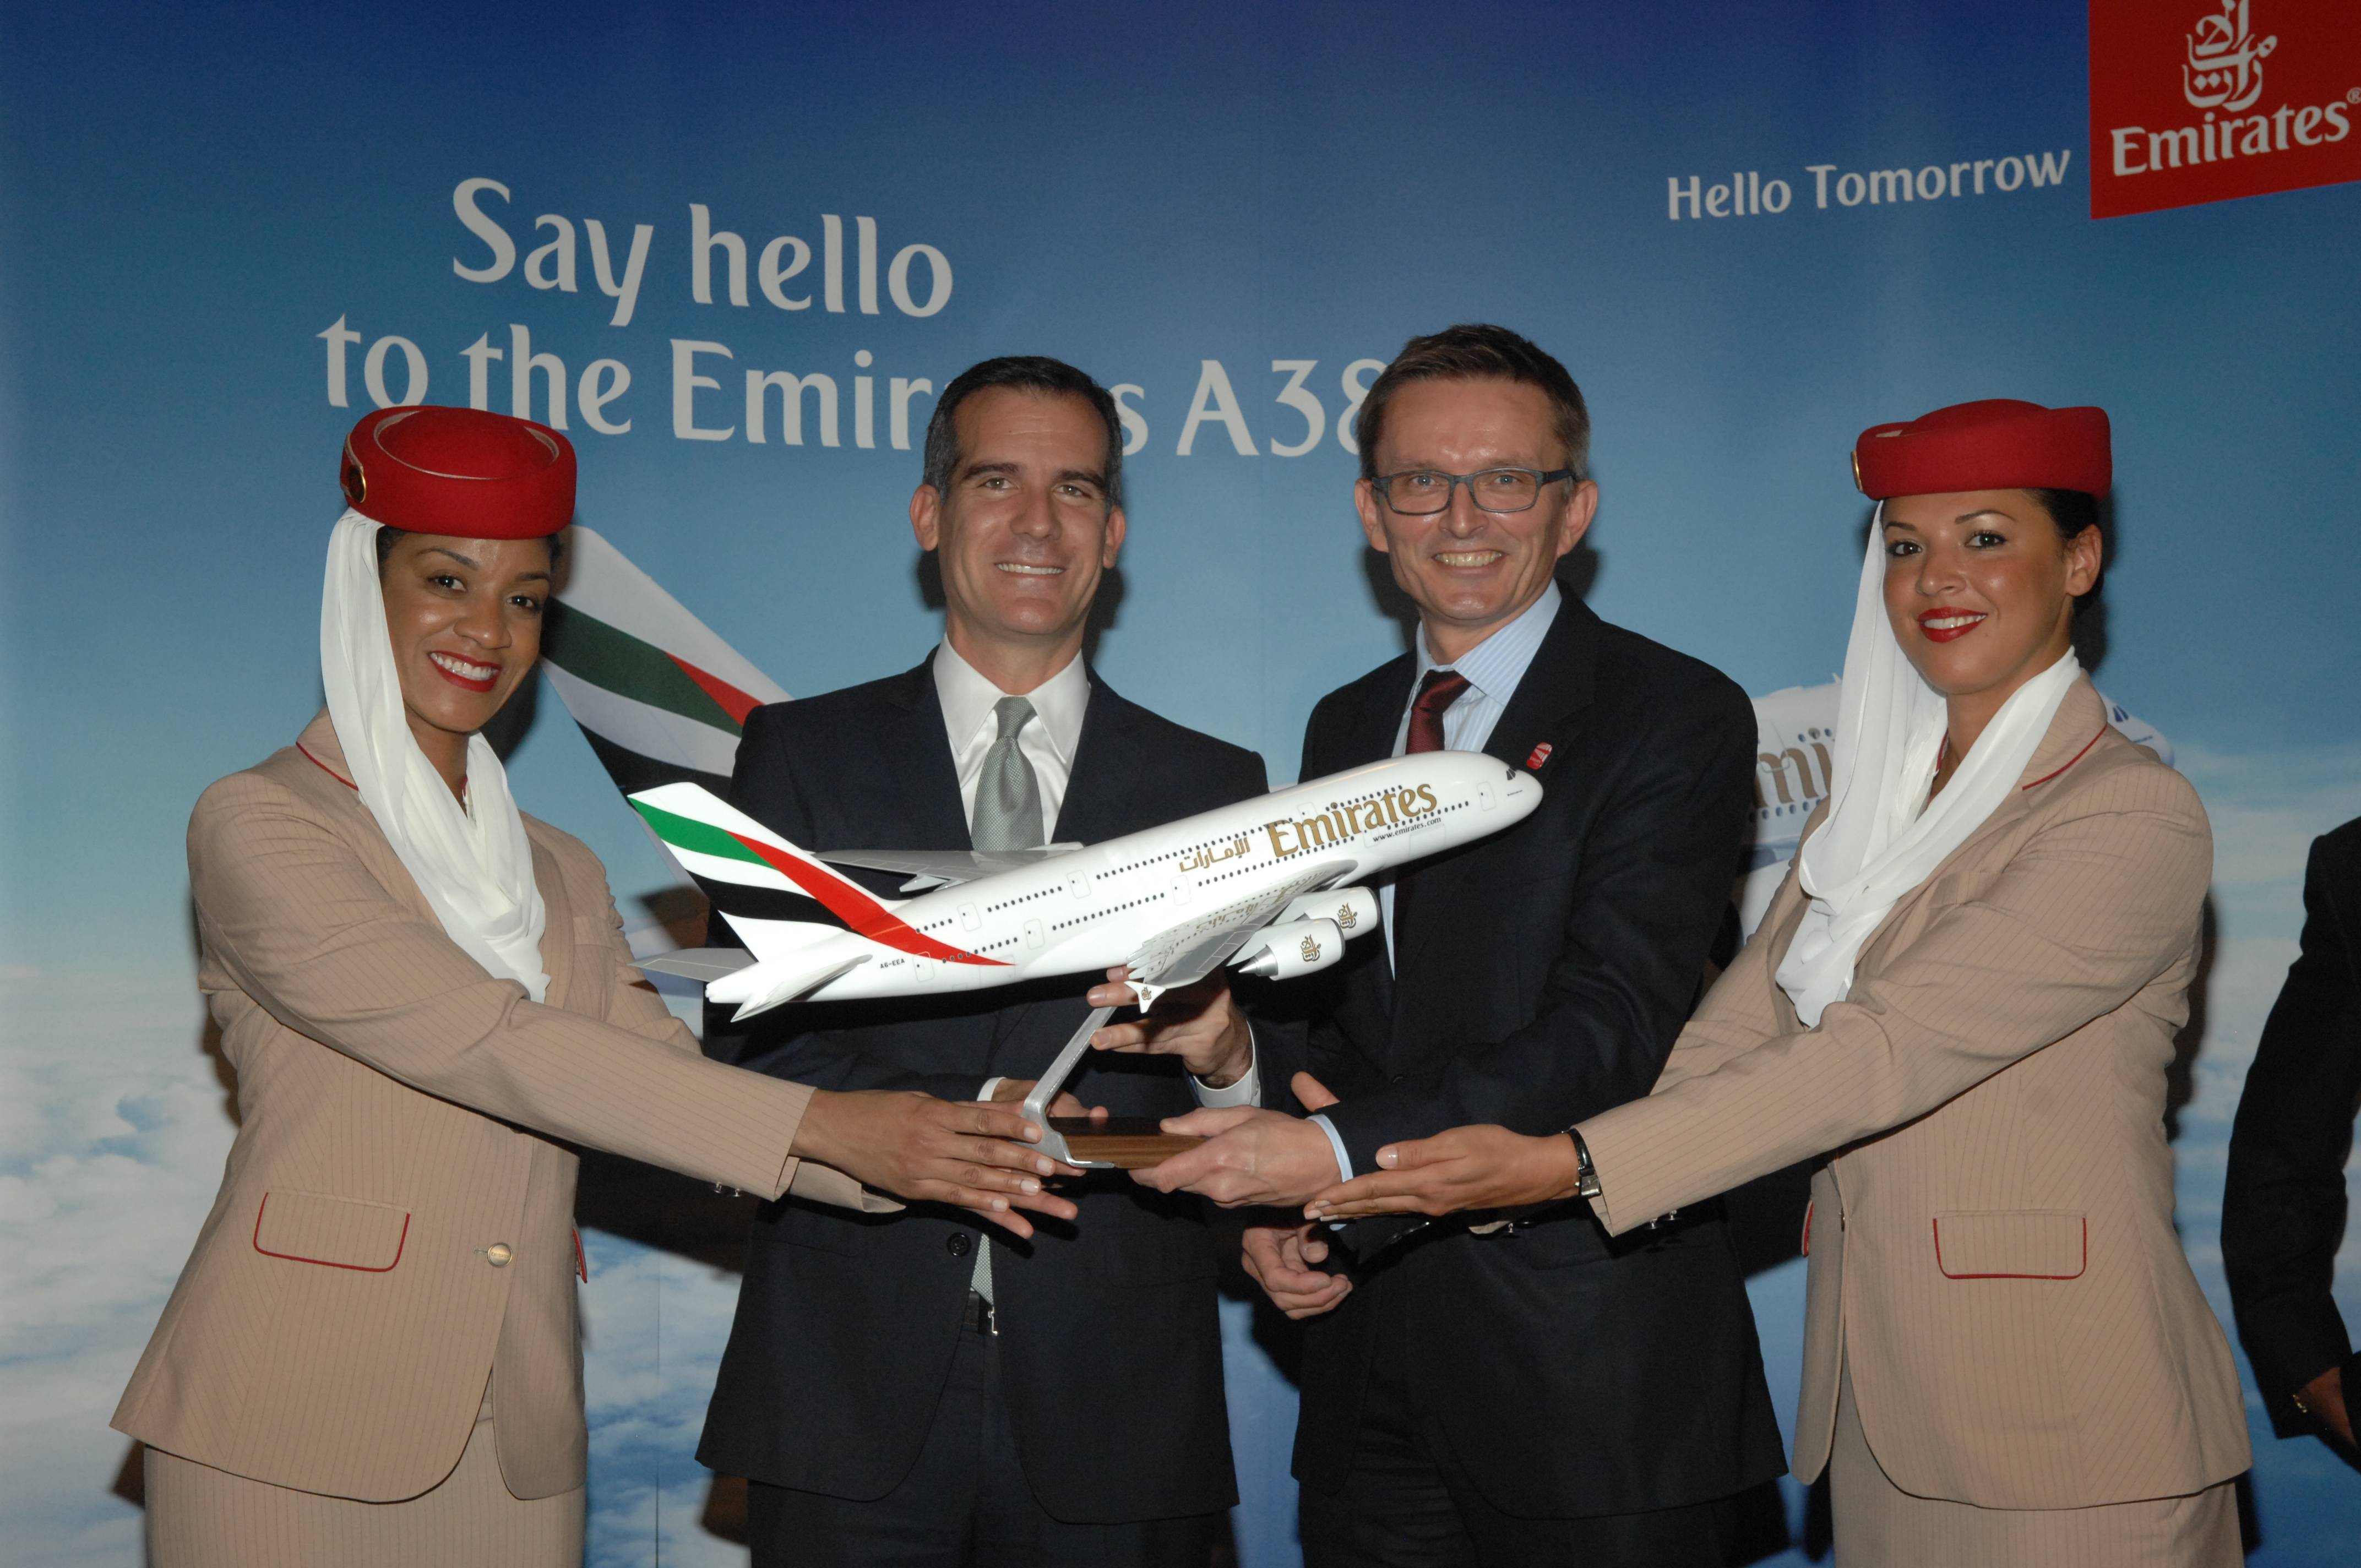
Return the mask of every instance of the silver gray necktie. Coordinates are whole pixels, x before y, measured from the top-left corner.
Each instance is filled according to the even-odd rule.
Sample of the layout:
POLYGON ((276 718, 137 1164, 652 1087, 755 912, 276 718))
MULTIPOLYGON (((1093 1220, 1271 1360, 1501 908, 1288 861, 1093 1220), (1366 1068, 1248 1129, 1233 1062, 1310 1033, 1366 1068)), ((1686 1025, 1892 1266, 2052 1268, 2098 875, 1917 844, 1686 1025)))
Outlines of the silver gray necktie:
MULTIPOLYGON (((1021 729, 1037 716, 1031 703, 1023 696, 1004 696, 994 707, 999 732, 985 755, 978 779, 972 829, 972 847, 982 851, 1036 848, 1045 843, 1042 804, 1038 776, 1017 743, 1021 729)), ((987 1302, 994 1300, 990 1227, 987 1223, 979 1236, 971 1288, 987 1302)))
POLYGON ((1004 696, 994 706, 999 733, 985 754, 979 777, 972 826, 972 845, 980 851, 1037 848, 1046 843, 1040 791, 1035 771, 1019 748, 1018 732, 1037 716, 1029 700, 1021 696, 1004 696))

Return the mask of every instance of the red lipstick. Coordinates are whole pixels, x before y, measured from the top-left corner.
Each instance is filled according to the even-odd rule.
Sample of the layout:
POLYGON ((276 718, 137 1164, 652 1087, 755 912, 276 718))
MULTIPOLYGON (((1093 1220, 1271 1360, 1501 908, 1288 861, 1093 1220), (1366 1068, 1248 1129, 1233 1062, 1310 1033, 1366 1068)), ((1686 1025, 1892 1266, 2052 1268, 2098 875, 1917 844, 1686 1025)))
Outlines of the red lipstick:
MULTIPOLYGON (((467 690, 478 694, 488 694, 494 690, 502 666, 484 661, 467 660, 463 661, 475 667, 490 669, 493 673, 489 678, 480 680, 471 679, 457 674, 430 654, 429 663, 443 678, 467 690)), ((456 654, 450 654, 446 657, 460 658, 456 654)))
POLYGON ((1931 642, 1945 643, 1964 636, 1977 628, 1986 617, 1987 613, 1954 607, 1927 610, 1916 617, 1924 634, 1931 642), (1931 623, 1938 621, 1955 621, 1960 623, 1939 628, 1931 623))

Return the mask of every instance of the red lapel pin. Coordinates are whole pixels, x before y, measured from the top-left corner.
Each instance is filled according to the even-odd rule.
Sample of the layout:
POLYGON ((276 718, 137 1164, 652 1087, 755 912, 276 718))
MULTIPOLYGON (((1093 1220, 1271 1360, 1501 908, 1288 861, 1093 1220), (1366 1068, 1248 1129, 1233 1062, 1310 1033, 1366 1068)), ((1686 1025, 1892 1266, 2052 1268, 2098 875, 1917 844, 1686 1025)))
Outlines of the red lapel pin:
POLYGON ((1545 762, 1552 753, 1553 748, 1551 743, 1545 741, 1537 745, 1526 759, 1525 767, 1528 771, 1537 770, 1545 762))

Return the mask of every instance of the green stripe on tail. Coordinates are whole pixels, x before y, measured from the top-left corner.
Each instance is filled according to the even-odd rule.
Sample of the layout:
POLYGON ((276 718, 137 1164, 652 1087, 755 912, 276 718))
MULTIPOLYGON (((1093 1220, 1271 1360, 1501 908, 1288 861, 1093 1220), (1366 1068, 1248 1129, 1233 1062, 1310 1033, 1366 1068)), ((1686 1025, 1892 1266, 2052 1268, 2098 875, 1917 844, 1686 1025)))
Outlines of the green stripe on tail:
POLYGON ((768 867, 768 862, 732 834, 721 828, 663 810, 635 799, 629 802, 664 842, 684 850, 768 867))

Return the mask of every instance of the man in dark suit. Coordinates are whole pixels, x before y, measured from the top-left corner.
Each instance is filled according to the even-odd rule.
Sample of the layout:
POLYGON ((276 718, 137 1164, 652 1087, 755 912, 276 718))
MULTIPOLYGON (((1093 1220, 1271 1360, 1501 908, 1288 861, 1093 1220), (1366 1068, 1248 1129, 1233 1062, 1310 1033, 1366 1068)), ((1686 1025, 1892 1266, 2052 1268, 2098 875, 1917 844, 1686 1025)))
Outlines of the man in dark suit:
POLYGON ((2353 1454, 2355 1395, 2361 1392, 2361 1365, 2332 1294, 2335 1258, 2346 1224, 2345 1165, 2361 1102, 2361 818, 2315 839, 2307 868, 2300 953, 2268 1017, 2244 1086, 2230 1144, 2220 1241, 2239 1333, 2279 1435, 2323 1434, 2353 1454))
MULTIPOLYGON (((1412 341, 1374 383, 1359 414, 1361 522, 1421 614, 1417 648, 1323 699, 1306 729, 1305 779, 1413 750, 1480 750, 1539 775, 1543 804, 1517 828, 1411 869, 1384 891, 1386 942, 1349 948, 1312 1024, 1297 1091, 1309 1121, 1269 1111, 1201 1111, 1179 1125, 1217 1136, 1142 1178, 1234 1203, 1300 1205, 1340 1177, 1368 1170, 1382 1146, 1475 1122, 1545 1134, 1647 1093, 1694 1002, 1734 873, 1751 786, 1754 727, 1746 697, 1713 669, 1601 620, 1554 581, 1593 516, 1586 408, 1565 367, 1525 339, 1498 327, 1465 326, 1412 341)), ((1725 1560, 1738 1522, 1733 1496, 1784 1468, 1740 1267, 1716 1202, 1611 1242, 1580 1204, 1480 1225, 1354 1226, 1351 1276, 1321 1271, 1327 1233, 1290 1223, 1249 1228, 1247 1264, 1282 1307, 1309 1321, 1295 1460, 1308 1563, 1605 1563, 1692 1568, 1725 1560)))
MULTIPOLYGON (((1223 1386, 1213 1245, 1200 1202, 1094 1176, 1071 1188, 1080 1218, 1018 1238, 931 1204, 847 1223, 791 1198, 762 1211, 698 1458, 746 1478, 755 1563, 1204 1563, 1235 1491, 1223 1386)), ((1118 414, 1097 382, 1054 359, 987 360, 950 382, 937 404, 911 518, 920 547, 937 554, 947 607, 946 638, 916 670, 863 685, 757 710, 746 723, 730 794, 733 805, 797 843, 843 849, 1004 850, 1117 836, 1263 793, 1261 759, 1126 702, 1087 669, 1081 652, 1091 601, 1124 541, 1118 414)), ((1019 1100, 1085 1017, 1080 981, 892 1002, 787 1005, 739 1027, 708 1011, 707 1048, 784 1076, 835 1089, 911 1088, 951 1099, 1019 1100)), ((1194 1105, 1254 1102, 1252 1038, 1217 981, 1162 1001, 1150 1021, 1111 1025, 1078 1081, 1082 1095, 1120 1115, 1174 1115, 1194 1105)), ((1090 1003, 1127 1002, 1129 992, 1102 982, 1090 1003)))

